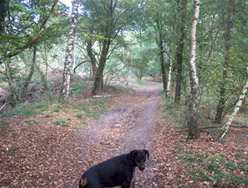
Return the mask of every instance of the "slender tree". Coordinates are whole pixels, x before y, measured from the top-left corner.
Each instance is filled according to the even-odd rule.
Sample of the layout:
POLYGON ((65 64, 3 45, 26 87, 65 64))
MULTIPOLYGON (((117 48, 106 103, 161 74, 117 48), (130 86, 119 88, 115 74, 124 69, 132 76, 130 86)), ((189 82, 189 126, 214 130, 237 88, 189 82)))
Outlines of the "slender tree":
POLYGON ((95 71, 94 82, 92 90, 92 95, 96 95, 100 90, 103 90, 103 79, 105 67, 107 61, 116 49, 120 46, 120 42, 115 39, 121 38, 121 31, 128 25, 130 25, 137 16, 135 11, 136 9, 137 1, 130 1, 108 0, 86 0, 82 2, 85 10, 84 12, 84 16, 90 26, 84 30, 88 30, 89 35, 88 36, 92 38, 92 41, 88 40, 87 45, 88 55, 93 63, 93 69, 97 68, 95 71), (96 45, 94 46, 92 45, 93 39, 96 45), (95 59, 97 61, 95 65, 94 63, 95 59), (94 59, 93 54, 95 57, 94 59))
POLYGON ((166 94, 166 87, 167 83, 166 74, 165 66, 164 53, 164 45, 163 32, 164 24, 160 22, 162 21, 158 19, 156 19, 157 33, 158 31, 157 43, 159 48, 160 62, 161 71, 162 75, 163 89, 166 94))
POLYGON ((166 90, 166 96, 169 97, 170 97, 171 93, 171 83, 172 71, 173 61, 171 56, 168 57, 169 61, 169 65, 168 70, 169 68, 168 73, 168 78, 166 90))
POLYGON ((60 97, 62 100, 66 99, 69 95, 71 71, 73 63, 74 42, 76 33, 77 20, 78 16, 78 0, 72 0, 72 11, 71 26, 68 37, 68 44, 67 44, 65 60, 64 67, 63 76, 63 80, 61 88, 60 97))
POLYGON ((216 123, 220 123, 221 122, 223 118, 223 114, 225 106, 226 100, 226 93, 227 77, 227 71, 229 64, 229 54, 230 44, 231 26, 231 6, 232 0, 228 0, 227 19, 226 25, 227 24, 226 30, 225 49, 224 67, 223 70, 223 80, 220 85, 220 92, 219 90, 220 98, 217 107, 217 112, 215 118, 216 123))
POLYGON ((103 90, 103 72, 105 68, 106 62, 108 58, 111 42, 116 38, 118 33, 119 33, 121 28, 120 28, 116 30, 115 29, 117 26, 117 21, 115 21, 115 15, 117 4, 120 3, 116 0, 109 0, 105 1, 101 1, 101 2, 104 7, 104 9, 100 11, 104 11, 104 15, 106 15, 103 22, 100 27, 101 32, 103 32, 102 40, 100 41, 101 49, 98 67, 95 71, 94 84, 93 83, 92 95, 96 95, 99 90, 103 90))
POLYGON ((177 105, 178 104, 180 103, 181 93, 181 86, 183 78, 182 75, 183 56, 184 43, 186 32, 185 28, 187 4, 187 0, 178 0, 178 4, 179 8, 181 5, 181 17, 180 36, 177 43, 176 56, 177 61, 175 66, 176 68, 176 80, 175 97, 174 101, 177 105))
POLYGON ((196 37, 197 25, 199 17, 200 9, 200 0, 194 0, 194 13, 190 34, 190 50, 189 57, 190 77, 191 95, 191 99, 189 103, 189 107, 190 111, 188 119, 189 133, 188 137, 189 139, 198 138, 199 136, 199 132, 197 120, 198 120, 197 109, 198 101, 199 85, 199 81, 197 73, 196 64, 196 60, 195 62, 196 56, 196 37))
POLYGON ((7 13, 9 10, 9 0, 1 0, 0 3, 0 35, 4 32, 5 18, 7 14, 7 13))
POLYGON ((92 39, 90 38, 91 39, 87 39, 86 44, 87 42, 87 53, 90 59, 91 67, 92 67, 92 71, 93 79, 95 79, 96 75, 97 65, 97 61, 93 52, 93 45, 94 43, 92 39))
POLYGON ((154 1, 148 1, 146 5, 146 9, 145 16, 147 17, 148 23, 152 25, 154 29, 155 33, 156 41, 158 48, 158 53, 160 61, 160 66, 162 77, 163 89, 165 94, 166 94, 167 82, 166 72, 165 57, 165 44, 166 44, 165 40, 166 20, 166 14, 164 13, 166 8, 166 2, 162 0, 156 0, 154 1))
POLYGON ((28 88, 29 85, 34 73, 35 69, 36 61, 37 52, 37 48, 38 47, 34 46, 33 53, 32 62, 29 73, 26 79, 25 80, 21 93, 21 99, 23 100, 25 99, 28 88))

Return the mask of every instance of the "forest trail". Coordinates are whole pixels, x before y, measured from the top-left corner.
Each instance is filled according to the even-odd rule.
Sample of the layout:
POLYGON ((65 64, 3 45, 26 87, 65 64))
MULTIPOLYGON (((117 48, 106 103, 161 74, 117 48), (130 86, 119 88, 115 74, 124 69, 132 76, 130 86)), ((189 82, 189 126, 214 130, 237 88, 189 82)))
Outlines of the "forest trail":
MULTIPOLYGON (((230 159, 233 160, 242 167, 247 165, 247 146, 247 141, 241 142, 240 137, 230 135, 231 142, 225 142, 221 144, 213 140, 210 135, 202 133, 200 140, 186 140, 187 132, 178 130, 175 113, 172 108, 167 108, 160 96, 157 83, 151 83, 151 86, 136 89, 136 95, 128 93, 116 93, 111 90, 112 99, 105 103, 109 112, 103 115, 99 120, 87 119, 87 116, 82 116, 82 120, 75 117, 80 111, 74 111, 71 106, 78 105, 81 107, 88 101, 98 105, 93 106, 89 105, 90 109, 99 107, 98 104, 102 104, 102 99, 78 99, 62 106, 55 103, 48 110, 34 116, 17 116, 10 118, 2 118, 0 122, 0 188, 38 187, 47 188, 59 187, 63 188, 74 187, 78 187, 78 183, 81 176, 89 167, 103 161, 118 155, 129 152, 134 149, 147 149, 150 153, 150 159, 147 160, 146 169, 142 172, 136 169, 133 181, 132 187, 139 188, 158 188, 185 187, 200 188, 211 187, 212 183, 208 181, 201 181, 191 176, 188 169, 202 168, 203 170, 209 160, 214 157, 225 154, 226 160, 230 159), (207 156, 212 157, 204 161, 202 158, 202 163, 186 163, 182 161, 188 158, 192 159, 194 152, 196 156, 207 156), (55 122, 65 122, 69 124, 59 125, 55 122), (239 138, 238 143, 231 138, 239 138), (59 105, 60 110, 56 110, 59 105)), ((245 175, 242 170, 241 172, 234 171, 234 175, 245 175)), ((247 187, 243 183, 240 187, 247 187)), ((226 184, 220 184, 221 187, 226 184)))
MULTIPOLYGON (((150 153, 151 159, 153 158, 153 149, 149 145, 152 139, 154 133, 155 117, 159 109, 161 98, 159 94, 159 85, 153 82, 152 85, 148 87, 136 89, 136 97, 142 100, 127 105, 121 106, 111 111, 106 114, 99 120, 89 127, 87 131, 88 138, 89 148, 101 148, 100 151, 93 153, 95 152, 88 151, 87 155, 88 163, 96 157, 105 160, 114 156, 119 155, 124 153, 128 153, 132 150, 137 149, 148 149, 150 153), (103 147, 99 147, 100 144, 103 147)), ((144 185, 145 181, 147 183, 145 178, 149 172, 149 165, 150 167, 153 160, 148 160, 146 166, 147 166, 144 172, 140 172, 136 169, 135 175, 133 180, 135 184, 135 187, 150 187, 150 185, 144 185)))
MULTIPOLYGON (((102 116, 99 120, 79 119, 73 116, 80 112, 75 112, 66 104, 62 106, 54 104, 50 109, 36 116, 28 117, 17 116, 10 119, 6 118, 1 119, 0 124, 2 128, 0 132, 0 158, 2 162, 0 164, 0 187, 77 187, 80 178, 83 172, 93 165, 118 155, 129 152, 135 149, 147 149, 150 153, 150 159, 147 160, 146 169, 142 172, 136 169, 133 181, 136 188, 160 188, 171 187, 174 181, 176 172, 170 165, 172 165, 176 168, 172 154, 175 150, 172 131, 166 128, 170 125, 170 121, 164 119, 165 122, 160 122, 161 118, 161 111, 159 110, 162 100, 159 94, 159 84, 150 82, 150 86, 136 89, 136 94, 126 93, 117 93, 107 104, 110 111, 102 116), (70 125, 58 125, 55 123, 62 120, 70 125), (54 108, 59 106, 61 110, 54 110, 54 108), (165 162, 168 168, 165 172, 165 162), (81 123, 87 121, 87 125, 81 123)), ((72 106, 77 104, 81 105, 89 99, 83 100, 72 101, 72 106)), ((90 99, 90 101, 101 102, 102 99, 90 99)))

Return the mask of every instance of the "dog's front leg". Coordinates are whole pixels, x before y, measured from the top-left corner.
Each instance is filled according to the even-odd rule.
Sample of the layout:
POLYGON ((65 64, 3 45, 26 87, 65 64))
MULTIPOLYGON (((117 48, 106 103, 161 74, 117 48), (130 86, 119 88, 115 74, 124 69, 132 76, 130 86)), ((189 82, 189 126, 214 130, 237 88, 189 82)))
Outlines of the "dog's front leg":
POLYGON ((132 176, 129 177, 122 183, 121 188, 130 188, 131 186, 130 187, 131 184, 132 176))
POLYGON ((122 185, 121 188, 130 188, 130 184, 128 185, 122 185))

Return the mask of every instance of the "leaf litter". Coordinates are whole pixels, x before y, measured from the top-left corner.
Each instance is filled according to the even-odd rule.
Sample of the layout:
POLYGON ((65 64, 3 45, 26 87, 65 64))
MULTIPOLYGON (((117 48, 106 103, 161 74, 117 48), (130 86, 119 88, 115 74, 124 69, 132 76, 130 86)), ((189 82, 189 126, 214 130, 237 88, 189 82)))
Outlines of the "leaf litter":
MULTIPOLYGON (((195 179, 188 171, 189 168, 197 168, 200 166, 196 163, 183 163, 183 157, 180 153, 184 152, 201 153, 211 152, 216 154, 220 154, 224 153, 226 158, 231 160, 238 164, 242 164, 247 167, 248 144, 233 141, 222 144, 214 141, 209 135, 203 134, 199 140, 186 140, 186 134, 177 131, 176 127, 176 123, 172 120, 161 118, 165 112, 160 111, 161 103, 157 83, 145 88, 139 88, 136 96, 129 94, 123 94, 113 97, 112 102, 107 104, 110 111, 104 115, 97 121, 87 117, 88 124, 82 126, 82 120, 75 118, 69 120, 68 126, 59 126, 53 123, 59 118, 57 113, 51 112, 46 115, 38 115, 31 120, 37 123, 28 124, 28 119, 23 117, 5 118, 1 119, 1 124, 5 126, 5 129, 1 129, 0 136, 0 187, 77 187, 79 179, 84 171, 93 165, 117 155, 128 152, 133 149, 148 149, 150 153, 150 160, 147 161, 147 166, 144 172, 136 171, 133 180, 133 185, 137 188, 196 187, 213 187, 213 181, 195 179), (239 160, 237 162, 237 154, 240 154, 239 160)), ((242 173, 236 169, 232 172, 247 178, 247 171, 242 173)), ((70 109, 66 112, 60 110, 59 115, 70 117, 70 109)), ((218 187, 234 187, 236 185, 220 183, 218 187)), ((240 187, 245 187, 245 184, 240 184, 240 187)))

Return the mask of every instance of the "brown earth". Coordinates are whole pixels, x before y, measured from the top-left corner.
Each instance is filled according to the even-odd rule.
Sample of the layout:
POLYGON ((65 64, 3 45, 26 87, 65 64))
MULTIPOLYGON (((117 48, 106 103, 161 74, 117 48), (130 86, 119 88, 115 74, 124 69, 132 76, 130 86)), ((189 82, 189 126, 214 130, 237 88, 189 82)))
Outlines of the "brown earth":
MULTIPOLYGON (((52 113, 38 115, 35 119, 37 123, 28 126, 23 117, 7 118, 1 119, 1 123, 5 128, 0 130, 0 187, 77 187, 80 177, 85 170, 93 165, 117 155, 129 152, 134 149, 148 149, 150 153, 150 160, 147 161, 147 166, 144 172, 136 171, 133 181, 136 188, 197 187, 212 187, 211 182, 203 181, 204 182, 195 181, 189 174, 186 169, 186 165, 181 162, 180 156, 176 153, 178 150, 185 151, 191 150, 201 152, 209 151, 222 152, 226 152, 227 156, 231 158, 234 154, 238 152, 247 156, 248 152, 247 143, 231 142, 226 142, 222 144, 216 142, 208 135, 202 134, 201 139, 189 141, 185 139, 187 135, 174 129, 175 121, 161 118, 162 114, 167 113, 160 111, 162 101, 159 95, 157 83, 149 87, 137 89, 137 95, 125 94, 115 95, 108 107, 111 110, 97 121, 90 120, 88 126, 79 129, 75 129, 76 126, 63 127, 54 125, 50 119, 57 117, 52 113)), ((60 113, 65 116, 70 116, 70 111, 64 111, 60 113)), ((81 123, 75 120, 74 124, 79 124, 81 123)), ((244 163, 248 162, 246 157, 244 163)))

